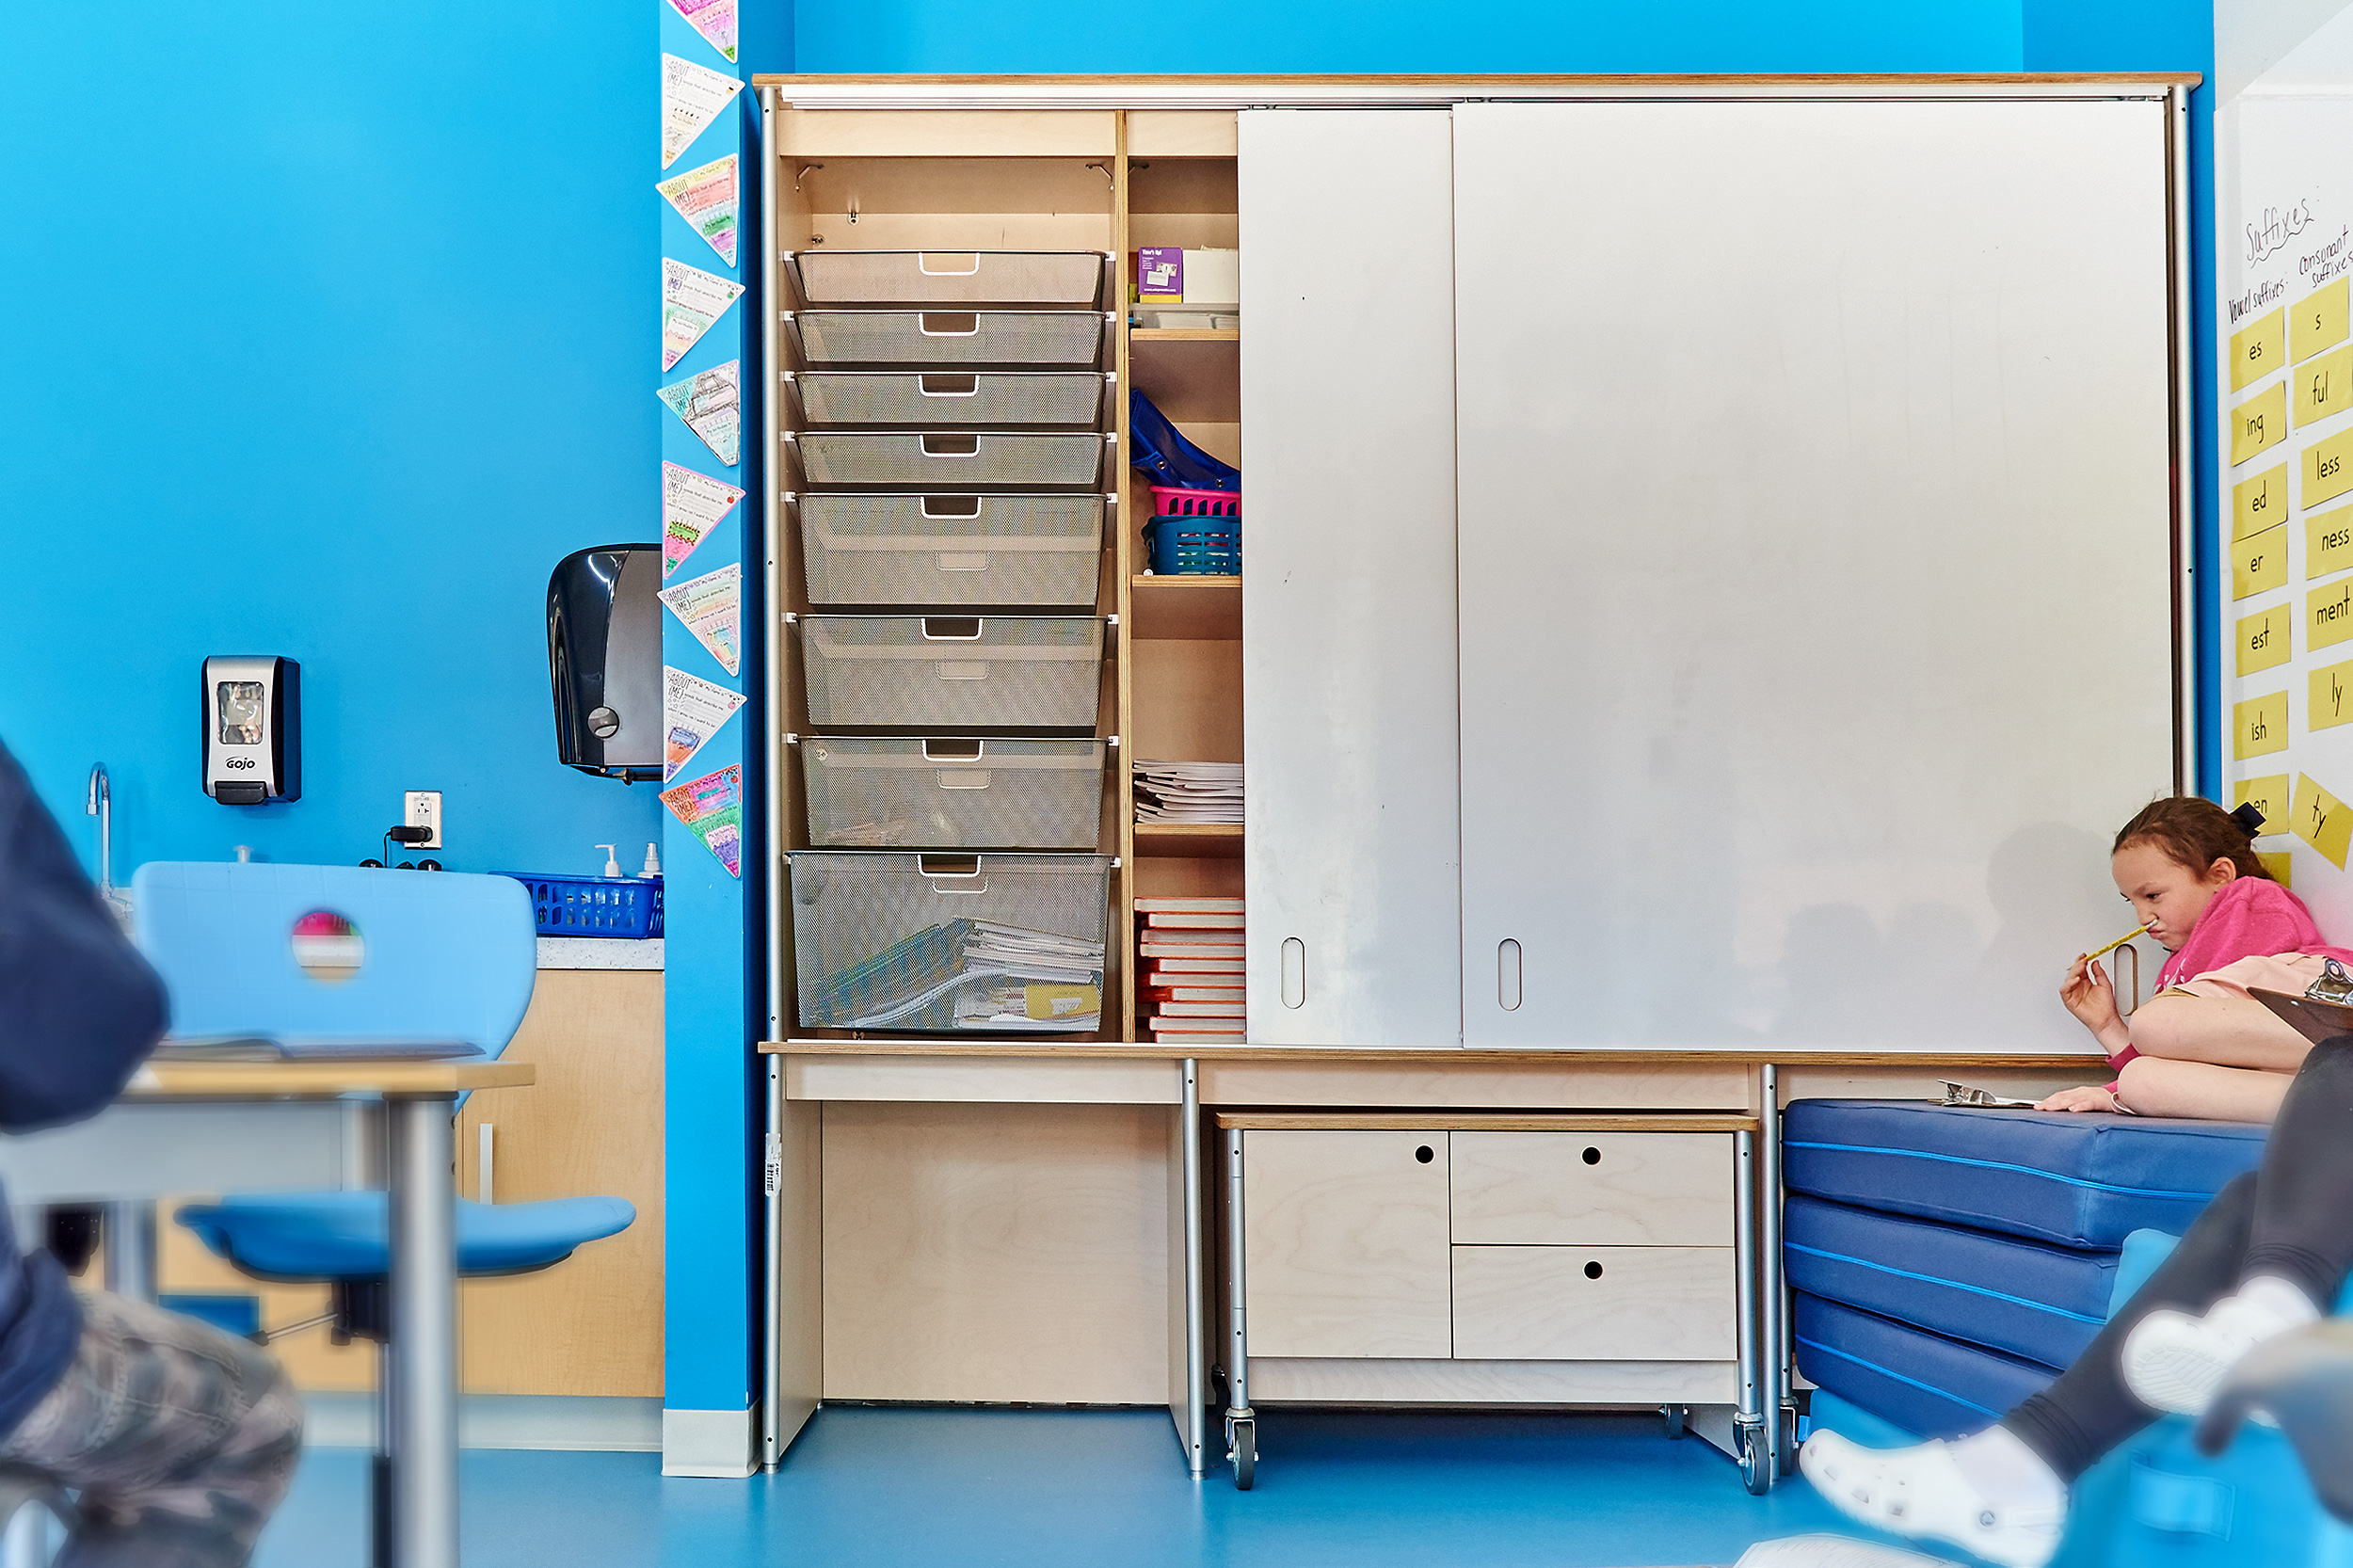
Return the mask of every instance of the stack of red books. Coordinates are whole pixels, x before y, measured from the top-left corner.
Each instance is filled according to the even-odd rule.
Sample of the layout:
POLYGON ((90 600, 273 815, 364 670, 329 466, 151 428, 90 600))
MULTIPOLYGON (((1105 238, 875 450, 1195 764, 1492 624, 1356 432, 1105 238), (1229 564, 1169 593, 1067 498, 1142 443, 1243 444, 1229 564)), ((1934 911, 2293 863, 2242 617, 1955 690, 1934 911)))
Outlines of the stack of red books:
POLYGON ((1142 898, 1135 901, 1139 922, 1139 1019, 1155 1042, 1192 1045, 1233 1045, 1244 1042, 1244 902, 1239 898, 1142 898))

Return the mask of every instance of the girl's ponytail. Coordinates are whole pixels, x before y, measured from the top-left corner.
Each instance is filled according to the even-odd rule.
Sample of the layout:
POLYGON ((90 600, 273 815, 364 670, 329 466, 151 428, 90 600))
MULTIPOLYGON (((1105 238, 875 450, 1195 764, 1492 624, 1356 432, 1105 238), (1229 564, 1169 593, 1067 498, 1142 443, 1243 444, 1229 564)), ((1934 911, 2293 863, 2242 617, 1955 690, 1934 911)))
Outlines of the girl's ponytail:
POLYGON ((2154 800, 2127 823, 2115 838, 2112 854, 2135 843, 2153 843, 2163 849, 2169 858, 2201 876, 2217 858, 2231 860, 2240 875, 2273 879, 2252 849, 2252 840, 2266 824, 2262 812, 2250 803, 2230 812, 2203 797, 2177 796, 2154 800))

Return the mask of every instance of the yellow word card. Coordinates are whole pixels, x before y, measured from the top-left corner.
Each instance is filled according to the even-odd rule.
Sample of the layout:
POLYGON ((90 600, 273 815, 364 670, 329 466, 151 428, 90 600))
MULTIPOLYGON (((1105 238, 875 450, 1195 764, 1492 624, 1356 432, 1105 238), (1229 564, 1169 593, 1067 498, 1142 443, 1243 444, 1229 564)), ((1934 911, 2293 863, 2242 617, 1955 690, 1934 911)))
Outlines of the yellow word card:
POLYGON ((2353 663, 2345 663, 2309 671, 2308 729, 2316 730, 2353 722, 2353 663))
POLYGON ((2313 443, 2302 452, 2302 504, 2306 508, 2353 490, 2353 426, 2313 443))
POLYGON ((2342 412, 2353 403, 2353 345, 2316 359, 2299 369, 2293 378, 2296 389, 2295 421, 2299 427, 2310 425, 2342 412))
POLYGON ((2292 817, 2294 832, 2342 870, 2345 864, 2349 841, 2353 841, 2353 810, 2317 785, 2308 775, 2298 775, 2292 817))
POLYGON ((2285 851, 2273 852, 2256 851, 2256 856, 2274 880, 2284 888, 2292 887, 2292 855, 2285 851))
POLYGON ((2306 547, 2306 580, 2316 580, 2353 567, 2353 508, 2339 509, 2305 519, 2306 547))
POLYGON ((2285 541, 2287 536, 2285 526, 2281 524, 2232 544, 2234 600, 2285 585, 2287 578, 2285 541))
POLYGON ((2292 309, 2289 325, 2294 361, 2298 362, 2346 339, 2348 327, 2348 285, 2353 280, 2341 278, 2313 294, 2292 309))
POLYGON ((2286 465, 2282 465, 2233 486, 2233 520, 2232 537, 2235 540, 2287 520, 2286 465))
POLYGON ((2313 648, 2326 647, 2353 638, 2353 579, 2346 579, 2309 591, 2307 595, 2307 648, 2313 648))
POLYGON ((2282 440, 2287 427, 2286 406, 2287 386, 2283 381, 2238 405, 2233 411, 2233 440, 2230 462, 2233 466, 2247 461, 2282 440))
POLYGON ((2284 750, 2288 743, 2288 694, 2282 691, 2239 702, 2233 706, 2234 735, 2233 757, 2239 760, 2284 750))
POLYGON ((2288 813, 2291 802, 2291 776, 2282 774, 2241 780, 2235 787, 2233 808, 2252 803, 2263 815, 2264 821, 2259 837, 2288 832, 2288 813))
POLYGON ((2284 325, 2284 307, 2266 313, 2234 334, 2231 340, 2231 387, 2234 392, 2286 365, 2284 325))
POLYGON ((2290 616, 2284 604, 2240 618, 2236 623, 2237 674, 2242 678, 2286 663, 2290 656, 2290 616))

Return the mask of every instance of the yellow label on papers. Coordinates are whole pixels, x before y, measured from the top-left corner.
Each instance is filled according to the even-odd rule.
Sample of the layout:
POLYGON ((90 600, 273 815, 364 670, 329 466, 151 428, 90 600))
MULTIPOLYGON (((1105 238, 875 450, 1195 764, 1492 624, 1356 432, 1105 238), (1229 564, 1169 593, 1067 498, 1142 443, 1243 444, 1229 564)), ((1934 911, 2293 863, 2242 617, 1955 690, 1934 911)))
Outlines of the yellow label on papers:
POLYGON ((2231 390, 2238 391, 2288 363, 2285 351, 2284 307, 2264 314, 2231 337, 2231 390))
POLYGON ((2301 428, 2341 413, 2353 404, 2353 346, 2323 356, 2299 368, 2292 378, 2296 391, 2295 424, 2301 428))
POLYGON ((2292 360, 2298 362, 2346 339, 2348 328, 2348 282, 2353 280, 2342 277, 2290 309, 2289 330, 2293 349, 2292 360))
POLYGON ((2242 678, 2286 663, 2290 656, 2291 620, 2283 604, 2241 618, 2236 622, 2237 673, 2242 678))
POLYGON ((2238 600, 2284 585, 2287 579, 2285 542, 2287 535, 2284 523, 2232 544, 2233 600, 2238 600))
POLYGON ((2283 381, 2238 405, 2232 410, 2233 437, 2230 463, 2234 466, 2243 463, 2283 439, 2287 427, 2286 385, 2283 381))
POLYGON ((2353 490, 2353 426, 2305 447, 2301 455, 2302 482, 2301 500, 2306 508, 2353 490))
POLYGON ((2264 824, 2259 836, 2278 835, 2288 831, 2287 817, 2291 802, 2291 776, 2283 774, 2242 780, 2235 786, 2233 808, 2252 803, 2263 815, 2264 824))
POLYGON ((2286 520, 2287 507, 2286 487, 2287 470, 2284 464, 2233 486, 2233 520, 2232 537, 2236 540, 2286 520))
POLYGON ((2292 817, 2293 831, 2341 869, 2345 865, 2349 841, 2353 841, 2353 810, 2323 789, 2307 775, 2298 775, 2292 817))
POLYGON ((2233 706, 2234 758, 2243 759, 2283 750, 2288 743, 2288 711, 2287 695, 2285 690, 2239 702, 2233 706))
POLYGON ((1097 986, 1082 984, 1029 983, 1024 986, 1026 1016, 1033 1022, 1093 1016, 1100 1012, 1100 994, 1097 986))

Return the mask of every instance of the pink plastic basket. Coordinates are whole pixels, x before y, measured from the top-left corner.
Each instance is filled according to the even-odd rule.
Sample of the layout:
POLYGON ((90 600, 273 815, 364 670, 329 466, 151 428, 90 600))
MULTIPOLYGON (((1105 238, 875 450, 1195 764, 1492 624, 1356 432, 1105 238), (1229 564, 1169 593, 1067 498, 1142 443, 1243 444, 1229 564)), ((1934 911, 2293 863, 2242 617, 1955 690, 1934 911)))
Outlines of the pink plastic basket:
POLYGON ((1154 501, 1156 515, 1180 517, 1238 517, 1241 510, 1241 492, 1151 486, 1149 489, 1154 501))

